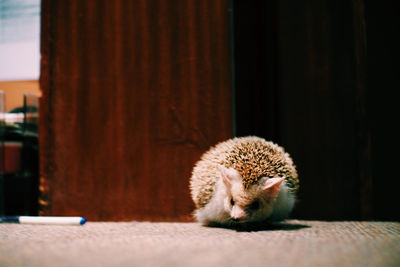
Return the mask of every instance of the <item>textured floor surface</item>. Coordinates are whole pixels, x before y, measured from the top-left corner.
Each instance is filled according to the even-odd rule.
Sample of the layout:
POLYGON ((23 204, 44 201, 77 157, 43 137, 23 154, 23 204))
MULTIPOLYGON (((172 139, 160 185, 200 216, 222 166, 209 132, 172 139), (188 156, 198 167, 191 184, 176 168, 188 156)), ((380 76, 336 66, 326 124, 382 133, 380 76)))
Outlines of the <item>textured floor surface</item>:
POLYGON ((400 222, 331 222, 290 220, 281 226, 251 231, 239 231, 227 229, 204 227, 196 223, 140 223, 136 222, 122 223, 101 223, 89 222, 83 226, 52 226, 5 224, 0 224, 0 266, 168 266, 244 266, 248 267, 259 266, 400 266, 400 222))

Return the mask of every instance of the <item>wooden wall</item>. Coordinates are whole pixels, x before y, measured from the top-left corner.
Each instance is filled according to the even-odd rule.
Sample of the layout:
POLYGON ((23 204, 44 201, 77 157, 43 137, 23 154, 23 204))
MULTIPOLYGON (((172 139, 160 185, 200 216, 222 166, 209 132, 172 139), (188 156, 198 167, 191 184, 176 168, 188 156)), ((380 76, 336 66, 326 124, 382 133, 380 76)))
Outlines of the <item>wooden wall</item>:
POLYGON ((396 158, 389 155, 398 139, 394 130, 396 101, 394 93, 399 84, 397 72, 398 48, 395 7, 390 5, 383 7, 376 1, 307 1, 208 0, 140 1, 73 0, 66 3, 58 1, 42 0, 41 124, 40 130, 41 176, 41 215, 80 215, 92 220, 189 220, 193 205, 189 195, 188 180, 193 164, 209 146, 233 135, 259 135, 283 145, 293 157, 299 171, 301 182, 298 206, 293 214, 294 218, 336 220, 373 219, 400 220, 400 210, 392 206, 397 201, 396 158))
POLYGON ((389 1, 384 4, 376 0, 374 1, 365 1, 366 32, 367 68, 367 73, 368 111, 370 121, 372 138, 372 176, 373 174, 372 193, 373 208, 374 219, 387 220, 395 220, 400 221, 400 209, 396 203, 398 203, 399 180, 396 169, 398 165, 398 158, 397 153, 399 146, 398 115, 398 90, 400 87, 400 70, 399 66, 400 56, 400 41, 398 37, 400 22, 398 18, 397 1, 389 1))
POLYGON ((355 0, 351 1, 312 0, 298 1, 281 0, 277 1, 234 0, 234 55, 236 132, 240 135, 254 134, 279 143, 292 155, 298 168, 301 184, 298 203, 292 217, 305 219, 344 220, 374 219, 379 220, 400 220, 400 209, 391 206, 397 202, 398 179, 393 168, 398 158, 391 156, 398 143, 398 139, 394 121, 397 107, 395 93, 399 85, 398 65, 399 57, 399 41, 395 38, 399 25, 393 0, 384 5, 378 1, 355 0))
POLYGON ((62 1, 42 0, 41 74, 40 83, 43 96, 41 100, 40 152, 41 166, 41 215, 75 215, 84 216, 91 220, 174 220, 183 221, 190 220, 193 205, 189 195, 188 182, 192 166, 209 146, 232 136, 230 15, 228 0, 176 1, 149 0, 135 1, 80 0, 62 1))
POLYGON ((358 25, 363 18, 354 18, 356 10, 351 1, 305 1, 294 4, 290 1, 281 1, 279 21, 280 29, 280 96, 281 140, 296 159, 302 183, 302 188, 299 195, 299 204, 296 212, 297 216, 313 219, 352 219, 371 218, 370 188, 366 189, 371 178, 371 169, 364 169, 370 166, 371 147, 366 147, 369 131, 364 114, 360 114, 360 110, 365 110, 366 100, 359 97, 367 94, 362 80, 358 81, 358 67, 355 54, 360 51, 360 56, 366 58, 361 49, 364 43, 356 43, 358 25), (366 148, 367 157, 363 159, 359 152, 366 148), (360 129, 362 124, 365 129, 360 129))

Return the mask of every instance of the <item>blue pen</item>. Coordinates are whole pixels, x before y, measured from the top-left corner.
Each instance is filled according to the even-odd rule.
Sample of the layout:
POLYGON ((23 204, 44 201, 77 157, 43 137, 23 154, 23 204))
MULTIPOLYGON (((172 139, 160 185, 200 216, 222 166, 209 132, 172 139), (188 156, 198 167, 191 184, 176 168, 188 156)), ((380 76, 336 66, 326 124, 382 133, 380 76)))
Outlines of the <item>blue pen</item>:
POLYGON ((49 216, 7 216, 5 217, 0 217, 0 223, 9 223, 30 224, 41 224, 62 225, 81 225, 85 224, 87 220, 83 217, 77 217, 49 216))

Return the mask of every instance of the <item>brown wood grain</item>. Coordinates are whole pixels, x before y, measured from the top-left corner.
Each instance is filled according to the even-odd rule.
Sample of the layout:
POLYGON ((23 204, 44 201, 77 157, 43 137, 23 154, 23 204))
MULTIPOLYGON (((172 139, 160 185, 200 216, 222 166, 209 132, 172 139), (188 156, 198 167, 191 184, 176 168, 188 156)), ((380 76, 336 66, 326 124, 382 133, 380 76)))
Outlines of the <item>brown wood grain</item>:
POLYGON ((232 135, 231 78, 229 23, 229 1, 156 1, 84 1, 74 0, 66 2, 42 0, 42 34, 41 47, 42 59, 40 83, 42 92, 40 136, 41 166, 41 215, 75 215, 84 216, 91 220, 151 220, 155 221, 190 220, 193 206, 189 193, 188 182, 193 164, 209 146, 232 135))

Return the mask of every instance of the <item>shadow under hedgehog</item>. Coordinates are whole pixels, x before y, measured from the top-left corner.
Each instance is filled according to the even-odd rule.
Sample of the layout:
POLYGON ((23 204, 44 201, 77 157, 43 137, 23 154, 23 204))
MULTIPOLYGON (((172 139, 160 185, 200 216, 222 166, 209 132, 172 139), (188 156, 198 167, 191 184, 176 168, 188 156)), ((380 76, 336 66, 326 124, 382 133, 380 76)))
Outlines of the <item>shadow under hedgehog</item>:
POLYGON ((191 194, 196 207, 194 215, 197 220, 205 225, 211 225, 216 224, 228 226, 257 222, 264 222, 268 223, 281 221, 287 218, 294 206, 299 185, 298 175, 294 164, 290 156, 282 147, 258 137, 251 136, 230 139, 217 144, 202 155, 201 159, 195 164, 190 181, 191 194))

